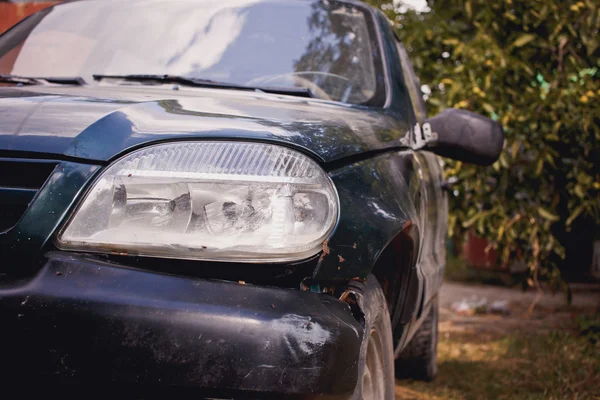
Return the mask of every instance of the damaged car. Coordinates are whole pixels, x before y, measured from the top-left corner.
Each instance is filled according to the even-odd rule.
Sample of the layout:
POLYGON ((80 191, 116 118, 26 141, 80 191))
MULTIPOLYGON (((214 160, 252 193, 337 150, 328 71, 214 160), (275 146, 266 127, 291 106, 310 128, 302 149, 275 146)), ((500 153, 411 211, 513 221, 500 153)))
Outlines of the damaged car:
POLYGON ((441 156, 481 165, 493 164, 503 148, 503 131, 498 123, 464 110, 447 110, 429 119, 409 57, 382 12, 357 1, 283 0, 92 0, 64 3, 33 14, 0 36, 0 358, 3 386, 18 385, 21 391, 43 388, 67 393, 138 398, 191 395, 196 398, 317 398, 394 399, 394 376, 430 380, 436 375, 438 296, 444 273, 447 224, 447 189, 441 156))

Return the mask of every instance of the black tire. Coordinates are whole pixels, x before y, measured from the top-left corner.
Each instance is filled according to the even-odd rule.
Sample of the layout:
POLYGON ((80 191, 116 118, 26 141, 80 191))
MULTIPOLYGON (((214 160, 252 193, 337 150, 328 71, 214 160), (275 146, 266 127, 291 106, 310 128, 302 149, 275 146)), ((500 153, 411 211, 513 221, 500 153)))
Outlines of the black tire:
POLYGON ((437 373, 437 356, 438 334, 439 308, 437 294, 431 302, 431 306, 428 315, 411 340, 395 361, 395 374, 397 378, 402 379, 408 378, 426 381, 432 381, 435 377, 437 373))
POLYGON ((352 282, 351 289, 356 296, 356 301, 364 314, 364 335, 361 345, 358 370, 358 379, 356 388, 352 400, 391 400, 395 399, 394 357, 391 322, 386 300, 383 292, 375 276, 370 275, 365 283, 352 282))

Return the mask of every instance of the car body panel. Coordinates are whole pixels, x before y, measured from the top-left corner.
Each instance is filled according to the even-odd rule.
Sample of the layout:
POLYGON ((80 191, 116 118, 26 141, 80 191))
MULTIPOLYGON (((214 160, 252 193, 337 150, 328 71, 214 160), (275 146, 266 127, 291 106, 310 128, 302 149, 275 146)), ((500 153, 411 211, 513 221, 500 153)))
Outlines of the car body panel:
POLYGON ((92 385, 99 382, 152 388, 173 386, 242 391, 247 394, 265 392, 282 395, 351 394, 357 377, 357 359, 364 328, 355 319, 348 304, 324 294, 165 275, 108 264, 81 255, 57 252, 48 254, 40 271, 30 279, 12 283, 0 282, 0 325, 0 348, 3 355, 1 362, 12 366, 3 373, 3 382, 13 384, 27 382, 33 377, 45 377, 45 383, 55 384, 67 382, 92 385))
POLYGON ((48 87, 0 88, 0 114, 5 116, 0 127, 0 148, 4 151, 47 153, 101 162, 113 159, 129 149, 157 141, 176 140, 195 140, 211 138, 268 141, 299 147, 323 162, 329 162, 371 151, 409 146, 409 124, 390 115, 386 111, 295 97, 225 90, 183 87, 174 92, 169 86, 161 88, 144 87, 98 86, 93 88, 60 86, 48 87))
POLYGON ((412 306, 404 304, 399 323, 405 324, 418 316, 437 292, 443 281, 445 258, 445 238, 447 223, 446 195, 441 189, 442 173, 438 157, 429 152, 406 150, 382 155, 330 172, 338 191, 341 203, 340 219, 335 233, 327 243, 314 275, 316 281, 344 280, 349 278, 366 278, 375 267, 381 255, 394 239, 409 227, 417 233, 417 256, 414 270, 404 271, 412 275, 409 289, 416 291, 414 298, 419 299, 412 306), (407 311, 406 306, 413 308, 407 311))
POLYGON ((52 242, 52 237, 78 198, 86 184, 100 168, 99 166, 69 162, 64 161, 57 164, 45 183, 36 194, 31 203, 16 225, 10 229, 0 233, 0 253, 3 259, 0 263, 0 273, 16 267, 22 271, 31 269, 41 257, 46 246, 52 242), (10 260, 19 260, 16 264, 10 260))
POLYGON ((420 151, 416 153, 419 165, 419 169, 422 173, 420 178, 421 190, 424 195, 424 203, 423 222, 426 227, 422 230, 427 233, 424 238, 420 261, 423 278, 423 302, 425 306, 437 294, 443 282, 446 256, 446 245, 445 241, 447 233, 447 194, 442 189, 441 183, 443 179, 443 174, 439 158, 435 154, 425 151, 420 151))
POLYGON ((318 280, 334 280, 349 277, 367 277, 381 253, 392 238, 401 232, 403 228, 409 221, 421 231, 422 227, 418 210, 420 190, 415 154, 411 149, 394 153, 388 153, 333 171, 331 175, 340 197, 340 218, 336 231, 327 244, 328 254, 324 254, 315 275, 318 280), (412 184, 413 190, 408 189, 412 184))

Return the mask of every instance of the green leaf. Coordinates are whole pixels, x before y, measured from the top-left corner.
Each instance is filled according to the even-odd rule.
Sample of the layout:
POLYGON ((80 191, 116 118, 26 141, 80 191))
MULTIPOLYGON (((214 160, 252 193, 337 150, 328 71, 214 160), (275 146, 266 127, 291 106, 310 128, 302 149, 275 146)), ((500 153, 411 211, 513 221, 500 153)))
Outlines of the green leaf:
POLYGON ((511 156, 513 160, 517 158, 517 156, 519 148, 519 143, 518 141, 514 141, 511 148, 511 156))
POLYGON ((481 235, 485 234, 484 233, 484 221, 486 221, 482 218, 479 218, 477 222, 477 232, 481 235))
POLYGON ((557 121, 553 124, 552 131, 552 135, 556 135, 558 132, 562 124, 562 122, 561 121, 557 121))
POLYGON ((514 22, 518 21, 517 17, 511 13, 510 12, 506 12, 502 15, 508 19, 514 22))
POLYGON ((453 213, 449 215, 448 224, 448 237, 453 237, 455 232, 455 228, 457 220, 457 215, 453 213))
POLYGON ((543 158, 539 158, 537 164, 535 171, 535 176, 540 176, 542 172, 544 163, 544 159, 543 158))
POLYGON ((529 238, 530 243, 531 242, 533 242, 538 234, 539 230, 539 226, 537 225, 536 224, 530 233, 529 238))
POLYGON ((468 228, 474 225, 479 219, 488 214, 489 214, 489 211, 483 211, 478 213, 477 213, 473 216, 467 220, 462 223, 462 227, 464 228, 468 228))
POLYGON ((554 160, 554 158, 551 153, 546 153, 545 156, 545 160, 551 165, 555 168, 556 168, 556 164, 554 160))
POLYGON ((506 156, 506 153, 502 152, 500 156, 499 160, 501 164, 504 168, 509 168, 509 163, 506 156))
POLYGON ((483 103, 482 106, 488 113, 493 114, 494 112, 494 108, 488 103, 483 103))
POLYGON ((503 235, 504 235, 505 225, 506 224, 502 224, 499 228, 497 234, 496 240, 499 241, 501 240, 503 235))
POLYGON ((452 39, 444 39, 442 42, 443 44, 448 45, 455 45, 459 44, 459 40, 454 38, 450 38, 452 39))
POLYGON ((534 40, 536 39, 536 36, 532 34, 523 34, 513 42, 512 46, 518 48, 522 47, 534 40))
POLYGON ((570 226, 575 219, 586 209, 586 203, 583 203, 573 211, 566 221, 565 224, 566 226, 570 226))
POLYGON ((549 211, 542 207, 538 207, 538 212, 541 217, 547 220, 552 222, 556 222, 560 220, 559 216, 549 211))

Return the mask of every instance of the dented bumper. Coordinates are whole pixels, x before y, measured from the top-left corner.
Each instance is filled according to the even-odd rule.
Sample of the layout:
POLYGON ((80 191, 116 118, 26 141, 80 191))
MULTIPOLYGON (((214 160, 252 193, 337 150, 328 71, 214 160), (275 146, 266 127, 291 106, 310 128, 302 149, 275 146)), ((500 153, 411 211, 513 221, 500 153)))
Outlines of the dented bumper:
POLYGON ((313 394, 341 395, 351 393, 355 386, 362 329, 353 317, 347 304, 329 296, 315 293, 172 276, 118 267, 58 253, 48 259, 38 274, 30 280, 17 283, 0 283, 0 362, 2 370, 9 371, 4 382, 47 380, 52 383, 97 384, 150 388, 182 387, 210 391, 212 398, 220 393, 264 393, 309 396, 313 394))

